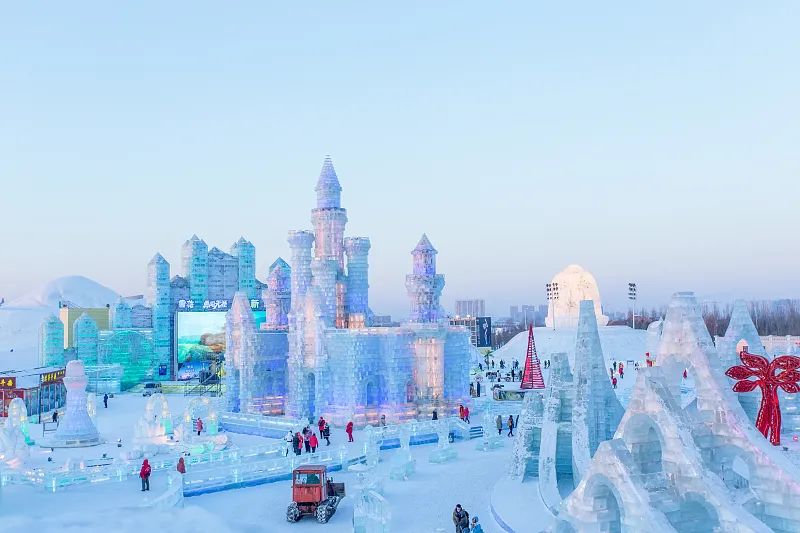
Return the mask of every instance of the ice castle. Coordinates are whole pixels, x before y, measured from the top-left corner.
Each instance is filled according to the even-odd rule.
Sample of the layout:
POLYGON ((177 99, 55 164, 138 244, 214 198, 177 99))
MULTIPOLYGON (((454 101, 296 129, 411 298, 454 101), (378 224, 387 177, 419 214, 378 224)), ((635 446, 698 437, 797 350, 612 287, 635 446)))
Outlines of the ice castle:
POLYGON ((341 206, 341 187, 330 157, 326 158, 316 187, 317 205, 312 211, 313 231, 291 231, 288 240, 291 250, 291 310, 287 317, 289 352, 287 366, 286 415, 311 418, 322 415, 338 426, 352 420, 357 426, 377 422, 382 414, 392 422, 429 415, 435 408, 442 416, 468 400, 469 364, 473 349, 465 329, 447 325, 440 303, 445 278, 436 272, 436 251, 425 234, 412 252, 414 271, 405 279, 410 301, 410 320, 399 328, 370 327, 372 313, 369 307, 368 259, 370 240, 364 237, 344 237, 347 213, 341 206))

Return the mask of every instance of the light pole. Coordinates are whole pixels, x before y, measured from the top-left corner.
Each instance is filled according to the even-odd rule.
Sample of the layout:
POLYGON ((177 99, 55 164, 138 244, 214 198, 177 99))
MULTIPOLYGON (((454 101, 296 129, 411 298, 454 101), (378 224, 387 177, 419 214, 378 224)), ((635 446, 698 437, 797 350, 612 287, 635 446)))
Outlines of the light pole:
POLYGON ((636 329, 635 326, 635 302, 637 298, 637 288, 636 283, 628 283, 628 297, 632 302, 632 329, 636 329))
POLYGON ((547 299, 552 308, 551 314, 554 332, 556 329, 555 304, 555 301, 559 299, 558 286, 558 282, 546 283, 546 291, 547 299))

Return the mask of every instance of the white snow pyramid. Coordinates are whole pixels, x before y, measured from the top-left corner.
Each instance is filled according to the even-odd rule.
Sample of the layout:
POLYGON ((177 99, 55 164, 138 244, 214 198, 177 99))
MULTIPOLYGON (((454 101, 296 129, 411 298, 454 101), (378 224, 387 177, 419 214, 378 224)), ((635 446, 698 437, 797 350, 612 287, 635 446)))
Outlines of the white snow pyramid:
POLYGON ((713 531, 786 533, 800 531, 800 470, 755 429, 732 392, 728 380, 721 371, 717 353, 702 319, 693 293, 676 293, 667 311, 656 367, 640 369, 630 402, 613 440, 601 443, 579 485, 563 502, 557 517, 556 531, 616 531, 701 532, 713 531), (683 368, 694 374, 697 385, 696 400, 683 409, 679 401, 683 368))

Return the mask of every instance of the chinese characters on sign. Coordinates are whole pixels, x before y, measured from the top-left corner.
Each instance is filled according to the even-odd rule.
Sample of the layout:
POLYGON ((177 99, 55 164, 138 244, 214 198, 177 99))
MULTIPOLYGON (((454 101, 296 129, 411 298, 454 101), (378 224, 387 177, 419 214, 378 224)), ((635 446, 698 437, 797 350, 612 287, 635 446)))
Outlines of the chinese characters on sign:
POLYGON ((16 389, 16 377, 0 377, 0 389, 16 389))
POLYGON ((62 369, 57 371, 45 373, 40 375, 40 383, 43 385, 54 383, 62 380, 65 374, 65 370, 62 369))
MULTIPOLYGON (((230 301, 226 300, 204 300, 201 307, 198 303, 197 306, 197 310, 201 308, 205 311, 228 310, 230 301)), ((196 305, 194 300, 179 299, 178 302, 178 309, 183 310, 196 310, 196 305)), ((259 309, 261 306, 261 300, 257 299, 251 299, 250 302, 251 309, 259 309)))

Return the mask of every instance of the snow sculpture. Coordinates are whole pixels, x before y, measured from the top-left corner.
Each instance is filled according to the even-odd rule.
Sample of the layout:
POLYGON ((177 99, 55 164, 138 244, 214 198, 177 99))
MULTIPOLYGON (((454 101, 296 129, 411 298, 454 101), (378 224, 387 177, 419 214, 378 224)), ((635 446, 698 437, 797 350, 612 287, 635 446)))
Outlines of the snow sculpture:
POLYGON ((64 357, 64 326, 60 319, 52 313, 40 326, 39 339, 39 361, 41 366, 62 366, 65 364, 64 357))
POLYGON ((28 425, 27 410, 24 401, 20 398, 13 398, 8 406, 5 426, 0 427, 0 462, 14 468, 21 466, 30 456, 29 446, 35 443, 30 437, 28 425))
POLYGON ((445 324, 439 300, 444 283, 444 277, 436 272, 436 251, 425 235, 413 251, 413 272, 406 280, 412 310, 410 323, 394 328, 371 328, 368 294, 368 264, 369 240, 363 237, 343 238, 347 215, 341 204, 341 187, 330 159, 326 158, 316 187, 317 205, 311 212, 315 232, 291 231, 288 238, 291 251, 291 311, 287 317, 289 354, 287 364, 286 414, 292 417, 314 419, 321 415, 333 425, 343 425, 352 420, 355 425, 376 424, 382 415, 394 422, 420 417, 428 418, 435 407, 442 416, 455 411, 457 404, 467 402, 469 361, 474 351, 465 329, 445 324))
POLYGON ((663 319, 659 319, 649 324, 646 333, 646 338, 645 351, 651 355, 651 359, 654 359, 655 353, 656 355, 660 343, 663 327, 663 319))
POLYGON ((553 300, 549 308, 546 323, 546 327, 555 327, 568 328, 576 328, 579 317, 579 303, 584 300, 590 300, 594 302, 598 326, 605 326, 608 322, 608 317, 602 314, 602 308, 598 286, 593 275, 578 265, 569 265, 562 271, 554 276, 551 283, 558 285, 558 298, 553 300))
MULTIPOLYGON (((717 350, 719 354, 720 368, 723 372, 729 368, 740 363, 739 354, 745 347, 749 353, 768 357, 751 317, 747 304, 744 300, 735 300, 733 307, 730 322, 723 337, 717 339, 717 350)), ((754 423, 761 399, 761 390, 756 390, 751 393, 738 395, 738 399, 744 410, 754 423)))
MULTIPOLYGON (((543 409, 543 399, 541 393, 534 391, 529 391, 524 397, 519 420, 519 425, 516 429, 517 433, 513 446, 512 457, 509 474, 513 478, 523 482, 530 477, 538 477, 543 409)), ((501 424, 505 427, 506 421, 501 418, 501 424)), ((490 427, 497 427, 495 422, 490 427)))
POLYGON ((800 470, 755 429, 719 371, 718 356, 700 314, 699 307, 692 293, 676 293, 667 311, 656 366, 640 368, 628 407, 612 440, 601 443, 577 488, 562 504, 558 516, 558 531, 689 531, 786 532, 800 530, 800 470), (682 372, 685 367, 696 376, 697 400, 684 408, 680 402, 682 372))
POLYGON ((88 379, 85 374, 84 362, 80 360, 72 360, 67 365, 63 380, 66 391, 66 410, 53 437, 42 442, 43 447, 81 447, 98 445, 103 443, 89 414, 86 388, 88 379))

